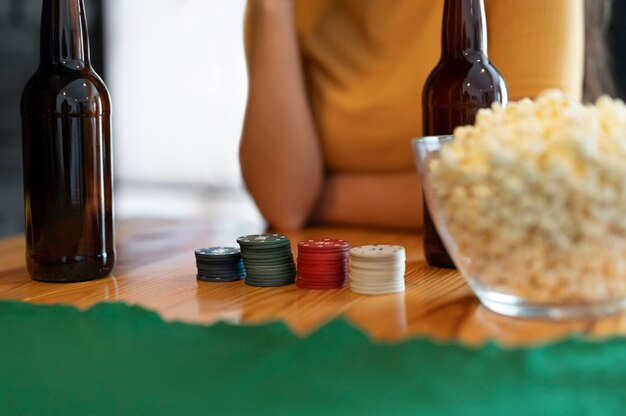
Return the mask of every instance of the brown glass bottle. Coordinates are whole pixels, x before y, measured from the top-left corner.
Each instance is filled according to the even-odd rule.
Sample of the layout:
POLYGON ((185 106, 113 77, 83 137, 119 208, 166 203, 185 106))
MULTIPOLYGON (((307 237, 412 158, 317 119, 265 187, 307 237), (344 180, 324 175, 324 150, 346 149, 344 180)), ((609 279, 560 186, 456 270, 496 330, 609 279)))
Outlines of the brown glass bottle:
MULTIPOLYGON (((445 0, 442 35, 442 51, 440 61, 427 79, 423 92, 423 132, 424 136, 447 135, 452 134, 455 127, 474 123, 478 109, 489 107, 494 101, 506 105, 508 98, 506 84, 497 69, 490 63, 487 52, 487 27, 483 0, 445 0)), ((455 267, 440 238, 434 225, 428 208, 424 204, 424 245, 425 257, 431 266, 450 268, 455 267)))
POLYGON ((27 266, 32 279, 51 282, 70 282, 90 280, 111 274, 115 261, 111 145, 111 105, 108 91, 103 82, 90 66, 88 34, 83 0, 43 0, 41 32, 41 59, 39 67, 24 89, 21 106, 23 133, 23 149, 27 258, 27 266))

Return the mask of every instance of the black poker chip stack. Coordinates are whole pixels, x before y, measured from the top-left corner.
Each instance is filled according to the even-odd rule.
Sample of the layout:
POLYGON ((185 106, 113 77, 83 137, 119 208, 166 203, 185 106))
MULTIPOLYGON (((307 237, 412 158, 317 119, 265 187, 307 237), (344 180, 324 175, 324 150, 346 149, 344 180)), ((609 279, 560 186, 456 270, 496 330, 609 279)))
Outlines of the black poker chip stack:
POLYGON ((239 248, 229 247, 210 247, 195 250, 196 263, 198 271, 197 278, 198 280, 210 282, 231 282, 241 280, 246 277, 246 272, 241 254, 239 248))

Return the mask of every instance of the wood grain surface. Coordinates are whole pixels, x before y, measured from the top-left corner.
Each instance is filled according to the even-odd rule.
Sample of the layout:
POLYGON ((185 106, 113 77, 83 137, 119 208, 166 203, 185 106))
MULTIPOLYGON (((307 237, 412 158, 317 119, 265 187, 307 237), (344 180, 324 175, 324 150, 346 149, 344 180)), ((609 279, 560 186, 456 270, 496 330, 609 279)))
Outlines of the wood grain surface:
POLYGON ((213 224, 139 220, 118 224, 118 263, 114 277, 90 282, 71 284, 50 284, 31 281, 24 266, 24 245, 22 236, 0 240, 0 299, 12 299, 44 304, 62 303, 86 308, 98 302, 124 302, 140 305, 157 311, 164 319, 206 324, 219 320, 247 324, 283 320, 298 334, 306 334, 331 319, 342 316, 363 329, 375 340, 394 341, 411 336, 427 336, 443 341, 456 341, 476 346, 492 339, 507 345, 524 345, 556 340, 573 333, 584 333, 598 338, 626 332, 625 314, 598 320, 557 322, 509 318, 493 313, 481 306, 458 272, 428 267, 423 259, 420 234, 349 228, 312 228, 296 233, 288 233, 295 250, 298 240, 315 237, 348 239, 353 246, 368 244, 400 244, 407 249, 407 288, 404 294, 381 296, 365 296, 354 294, 349 289, 318 291, 299 289, 294 285, 278 288, 256 288, 245 286, 243 282, 225 283, 196 282, 194 249, 213 245, 236 245, 236 236, 262 231, 249 227, 229 223, 213 224))

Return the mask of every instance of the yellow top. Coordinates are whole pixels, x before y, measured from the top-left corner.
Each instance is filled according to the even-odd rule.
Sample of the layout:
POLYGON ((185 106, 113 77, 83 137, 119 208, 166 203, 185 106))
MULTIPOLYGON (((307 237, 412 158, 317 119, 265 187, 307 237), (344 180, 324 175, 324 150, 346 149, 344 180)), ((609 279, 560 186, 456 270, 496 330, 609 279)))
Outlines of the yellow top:
MULTIPOLYGON (((405 171, 414 169, 409 139, 421 135, 422 113, 421 105, 422 89, 428 75, 439 60, 444 0, 296 0, 296 22, 308 92, 327 166, 330 171, 360 173, 405 171)), ((584 20, 583 0, 485 0, 490 58, 506 80, 511 100, 535 96, 546 88, 558 88, 577 98, 581 96, 583 71, 584 20)))

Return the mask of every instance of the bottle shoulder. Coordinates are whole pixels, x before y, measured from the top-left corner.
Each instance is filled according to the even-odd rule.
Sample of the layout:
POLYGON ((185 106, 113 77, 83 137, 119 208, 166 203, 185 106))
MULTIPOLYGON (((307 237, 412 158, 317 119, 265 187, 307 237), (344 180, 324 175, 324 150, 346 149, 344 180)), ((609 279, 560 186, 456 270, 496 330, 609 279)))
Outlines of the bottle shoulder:
POLYGON ((456 85, 466 83, 467 81, 482 82, 489 82, 494 80, 503 78, 497 68, 490 62, 488 58, 484 57, 473 60, 466 59, 450 60, 444 60, 440 61, 430 74, 427 80, 427 84, 444 83, 448 85, 452 84, 456 85))
POLYGON ((462 59, 454 61, 441 61, 430 74, 424 86, 423 97, 425 105, 434 105, 438 103, 442 105, 453 103, 461 104, 466 103, 481 106, 487 106, 494 102, 505 102, 509 99, 505 80, 497 69, 487 57, 473 59, 462 59))
POLYGON ((93 71, 80 71, 52 70, 40 68, 31 78, 26 85, 22 95, 22 111, 24 115, 76 116, 99 116, 108 115, 111 111, 111 102, 108 90, 101 78, 93 71))

